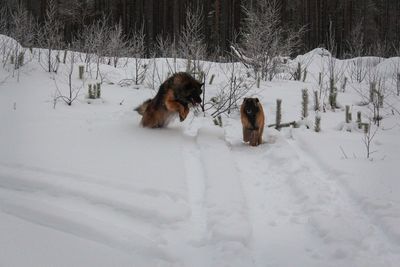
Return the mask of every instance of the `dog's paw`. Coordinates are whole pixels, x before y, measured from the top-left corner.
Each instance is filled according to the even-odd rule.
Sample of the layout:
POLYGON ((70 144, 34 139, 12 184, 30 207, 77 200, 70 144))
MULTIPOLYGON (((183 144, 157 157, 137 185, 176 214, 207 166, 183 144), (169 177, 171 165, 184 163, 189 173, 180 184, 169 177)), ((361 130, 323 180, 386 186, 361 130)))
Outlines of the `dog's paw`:
POLYGON ((185 106, 182 112, 179 113, 180 120, 181 122, 184 121, 189 113, 189 108, 186 106, 185 106))

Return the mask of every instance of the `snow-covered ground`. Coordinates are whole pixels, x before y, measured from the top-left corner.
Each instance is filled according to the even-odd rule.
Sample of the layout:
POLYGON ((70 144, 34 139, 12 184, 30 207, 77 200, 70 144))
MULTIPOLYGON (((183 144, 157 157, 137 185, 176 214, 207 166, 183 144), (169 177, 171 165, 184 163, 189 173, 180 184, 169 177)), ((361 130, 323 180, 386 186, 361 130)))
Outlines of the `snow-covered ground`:
MULTIPOLYGON (((235 112, 228 117, 223 116, 223 128, 215 126, 209 116, 191 113, 182 124, 176 119, 165 129, 144 129, 139 126, 140 116, 132 109, 156 93, 144 85, 137 87, 120 87, 116 83, 131 74, 131 65, 115 69, 109 66, 101 66, 109 82, 102 83, 102 99, 87 103, 86 89, 82 89, 77 100, 70 107, 59 101, 54 109, 55 83, 66 94, 67 88, 62 81, 66 66, 61 64, 59 73, 54 76, 45 72, 35 58, 20 69, 19 82, 10 65, 0 69, 0 266, 288 266, 398 266, 400 261, 400 181, 397 168, 400 161, 400 127, 398 114, 392 115, 391 109, 400 107, 397 96, 390 97, 383 125, 373 140, 371 158, 367 160, 362 131, 338 130, 344 121, 344 110, 320 112, 322 132, 318 133, 305 127, 277 130, 265 127, 264 144, 254 148, 243 143, 239 113, 235 112)), ((308 77, 305 83, 279 79, 269 82, 262 82, 260 87, 249 92, 258 96, 263 104, 268 124, 274 123, 276 99, 282 98, 283 122, 300 120, 301 89, 308 88, 310 93, 318 87, 318 74, 324 59, 315 50, 305 56, 308 67, 308 77)), ((339 105, 352 105, 353 119, 357 110, 367 113, 367 108, 356 106, 362 98, 354 90, 358 85, 349 81, 346 92, 338 94, 339 105)), ((213 85, 207 85, 207 100, 225 83, 224 64, 213 63, 209 72, 217 76, 213 85)), ((390 76, 392 68, 400 59, 383 60, 375 67, 390 76)), ((162 79, 166 78, 168 69, 159 67, 162 79)), ((313 123, 315 114, 310 105, 309 120, 313 123)), ((73 81, 79 83, 76 68, 73 81)), ((388 77, 388 88, 395 88, 388 77)), ((158 59, 161 65, 166 59, 158 59)))

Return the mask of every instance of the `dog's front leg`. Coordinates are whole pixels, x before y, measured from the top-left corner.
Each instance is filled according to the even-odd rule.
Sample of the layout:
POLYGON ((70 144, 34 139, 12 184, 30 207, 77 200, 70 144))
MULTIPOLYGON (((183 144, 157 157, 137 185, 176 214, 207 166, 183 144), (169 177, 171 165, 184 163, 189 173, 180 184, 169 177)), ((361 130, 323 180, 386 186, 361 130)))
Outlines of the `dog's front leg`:
POLYGON ((180 121, 181 121, 185 120, 189 112, 189 110, 188 106, 185 106, 174 100, 167 100, 166 103, 166 108, 170 111, 174 111, 179 113, 180 121))

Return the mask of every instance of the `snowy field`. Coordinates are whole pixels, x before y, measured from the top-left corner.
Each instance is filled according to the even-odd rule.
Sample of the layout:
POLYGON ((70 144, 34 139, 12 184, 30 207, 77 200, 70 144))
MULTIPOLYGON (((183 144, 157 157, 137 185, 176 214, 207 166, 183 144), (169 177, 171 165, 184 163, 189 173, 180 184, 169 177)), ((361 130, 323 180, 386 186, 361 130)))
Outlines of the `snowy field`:
MULTIPOLYGON (((24 65, 17 74, 9 63, 0 68, 0 266, 268 266, 273 267, 286 266, 346 266, 357 267, 400 266, 400 178, 399 174, 400 148, 399 98, 393 93, 387 93, 382 124, 371 144, 374 153, 367 159, 362 130, 358 130, 355 123, 345 124, 344 106, 350 104, 354 119, 358 110, 363 111, 363 121, 369 112, 368 107, 357 105, 363 100, 358 90, 368 90, 369 84, 349 81, 345 92, 338 92, 338 102, 341 108, 320 113, 322 130, 318 133, 313 131, 315 112, 312 107, 312 91, 318 89, 318 76, 326 61, 318 49, 296 59, 308 65, 306 82, 292 81, 278 77, 271 82, 261 81, 260 88, 254 87, 248 94, 258 97, 264 106, 267 125, 275 122, 276 98, 282 99, 283 122, 300 120, 302 89, 307 88, 310 94, 309 117, 304 121, 312 127, 274 129, 265 127, 263 145, 252 147, 242 142, 242 130, 238 111, 222 117, 223 127, 215 126, 209 114, 191 112, 183 123, 176 119, 165 129, 144 129, 139 125, 140 117, 133 109, 157 92, 148 87, 153 78, 151 67, 144 85, 120 87, 118 81, 131 77, 133 63, 116 68, 106 65, 101 66, 103 77, 101 100, 87 100, 87 85, 95 80, 87 79, 75 102, 70 107, 60 100, 54 105, 56 83, 62 93, 67 94, 68 90, 65 80, 68 64, 61 64, 57 75, 46 73, 39 63, 36 50, 31 54, 28 50, 24 65)), ((400 65, 400 59, 378 59, 373 68, 384 79, 388 92, 395 92, 394 67, 400 65)), ((207 84, 207 101, 226 83, 226 64, 205 63, 216 77, 212 85, 207 84)), ((157 59, 158 84, 167 77, 166 59, 157 59)), ((80 84, 77 66, 73 75, 73 83, 80 84)), ((351 60, 337 61, 338 66, 347 66, 351 60)))

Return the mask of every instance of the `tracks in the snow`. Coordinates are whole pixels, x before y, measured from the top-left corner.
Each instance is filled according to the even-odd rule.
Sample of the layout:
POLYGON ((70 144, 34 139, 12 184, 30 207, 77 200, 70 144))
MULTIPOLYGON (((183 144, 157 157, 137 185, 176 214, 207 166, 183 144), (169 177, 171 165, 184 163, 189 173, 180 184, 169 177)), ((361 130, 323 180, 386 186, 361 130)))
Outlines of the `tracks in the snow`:
POLYGON ((230 151, 224 140, 224 131, 219 128, 200 128, 195 136, 190 138, 190 142, 186 142, 183 150, 186 163, 186 172, 192 212, 192 221, 195 231, 194 236, 197 236, 201 246, 206 247, 212 252, 208 256, 212 259, 207 262, 207 266, 253 266, 253 261, 248 249, 248 243, 251 236, 251 227, 249 223, 247 211, 247 204, 243 195, 241 182, 230 151))
POLYGON ((352 266, 394 266, 400 259, 398 251, 394 251, 379 226, 374 224, 371 219, 352 199, 347 192, 330 174, 325 172, 300 149, 296 148, 296 143, 283 137, 278 133, 272 130, 267 133, 270 140, 261 147, 255 149, 233 142, 233 153, 240 171, 243 184, 246 194, 253 231, 252 249, 255 256, 257 266, 269 265, 274 266, 295 266, 299 261, 308 266, 347 266, 350 262, 352 266), (283 249, 293 257, 288 257, 279 254, 283 249))
POLYGON ((116 184, 112 186, 101 182, 95 182, 89 178, 76 174, 68 174, 45 169, 19 165, 0 163, 0 211, 7 213, 30 222, 109 246, 127 253, 136 253, 142 257, 154 258, 169 262, 174 262, 175 258, 165 252, 160 245, 164 242, 158 238, 158 234, 150 231, 149 225, 156 226, 151 228, 159 228, 166 224, 178 222, 186 218, 188 213, 186 206, 181 204, 180 200, 153 191, 149 193, 139 190, 133 190, 116 184))

